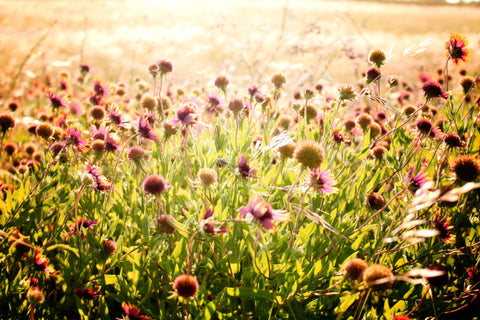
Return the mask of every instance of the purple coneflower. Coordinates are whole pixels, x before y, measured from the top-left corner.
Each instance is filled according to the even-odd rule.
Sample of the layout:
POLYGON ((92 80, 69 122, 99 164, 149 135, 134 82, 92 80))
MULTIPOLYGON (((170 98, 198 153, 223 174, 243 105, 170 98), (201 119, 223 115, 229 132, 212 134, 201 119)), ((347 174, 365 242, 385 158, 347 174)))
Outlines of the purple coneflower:
POLYGON ((439 231, 438 237, 448 244, 456 242, 455 241, 455 235, 450 231, 454 228, 453 227, 450 223, 451 221, 451 217, 446 216, 440 219, 440 214, 437 214, 435 219, 433 223, 434 225, 435 230, 439 231))
POLYGON ((334 178, 332 174, 327 170, 320 170, 317 168, 311 171, 311 184, 314 189, 321 192, 325 194, 330 194, 336 192, 337 190, 338 189, 333 186, 337 183, 334 178))
POLYGON ((281 211, 279 210, 274 210, 270 204, 262 199, 258 196, 252 196, 249 202, 247 207, 243 206, 240 209, 240 217, 243 217, 248 214, 251 214, 256 221, 262 224, 263 227, 268 230, 272 229, 274 226, 274 221, 285 222, 289 220, 289 216, 281 211))
POLYGON ((442 91, 442 87, 438 82, 432 81, 428 81, 423 84, 422 89, 424 92, 424 94, 427 99, 436 98, 442 98, 446 99, 448 98, 448 94, 447 93, 442 91))
POLYGON ((410 168, 408 171, 409 183, 410 189, 414 192, 418 191, 417 190, 422 188, 425 184, 429 182, 429 181, 423 172, 420 172, 413 176, 413 168, 410 168))

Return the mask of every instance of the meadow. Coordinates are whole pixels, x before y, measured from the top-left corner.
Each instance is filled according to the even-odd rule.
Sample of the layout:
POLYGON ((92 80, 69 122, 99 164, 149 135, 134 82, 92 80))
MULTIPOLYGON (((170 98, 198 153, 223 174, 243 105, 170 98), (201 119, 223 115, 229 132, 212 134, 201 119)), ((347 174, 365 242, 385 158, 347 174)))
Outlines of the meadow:
POLYGON ((480 170, 479 7, 331 1, 74 1, 0 1, 0 104, 0 319, 387 319, 475 319, 480 308, 479 234, 480 170))

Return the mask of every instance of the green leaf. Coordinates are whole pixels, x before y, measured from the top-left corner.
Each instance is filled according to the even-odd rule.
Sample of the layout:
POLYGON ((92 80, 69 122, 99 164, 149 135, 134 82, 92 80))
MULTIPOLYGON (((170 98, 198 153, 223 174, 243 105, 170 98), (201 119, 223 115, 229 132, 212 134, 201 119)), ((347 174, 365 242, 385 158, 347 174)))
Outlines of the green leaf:
POLYGON ((229 296, 243 298, 255 300, 260 299, 264 299, 270 301, 274 301, 274 297, 271 291, 255 289, 256 288, 236 288, 228 287, 224 289, 229 296))

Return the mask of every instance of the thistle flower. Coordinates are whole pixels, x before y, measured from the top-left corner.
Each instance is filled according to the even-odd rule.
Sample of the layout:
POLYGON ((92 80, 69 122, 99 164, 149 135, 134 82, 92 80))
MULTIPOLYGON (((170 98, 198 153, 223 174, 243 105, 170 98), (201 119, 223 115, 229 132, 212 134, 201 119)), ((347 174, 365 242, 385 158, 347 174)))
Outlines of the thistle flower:
POLYGON ((455 173, 457 178, 463 181, 468 182, 472 182, 477 180, 480 175, 480 162, 475 158, 470 155, 461 155, 456 158, 451 165, 451 171, 455 173))
POLYGON ((197 293, 199 288, 199 284, 197 280, 194 276, 187 274, 183 274, 176 277, 173 284, 173 289, 176 293, 179 296, 183 298, 189 298, 194 297, 197 293))
POLYGON ((368 56, 368 61, 373 64, 374 64, 379 68, 385 63, 386 59, 386 55, 384 51, 379 49, 371 50, 368 56))
POLYGON ((161 175, 157 174, 153 174, 148 176, 144 179, 142 186, 143 191, 150 194, 155 195, 159 195, 166 191, 167 189, 171 187, 171 185, 165 181, 165 180, 161 175))
POLYGON ((362 259, 358 258, 354 258, 349 260, 345 263, 344 268, 346 275, 353 280, 360 281, 362 281, 363 273, 367 268, 368 266, 366 262, 362 259))
POLYGON ((447 51, 447 56, 453 60, 455 64, 458 64, 460 60, 466 62, 470 56, 471 50, 467 47, 469 44, 469 42, 464 35, 458 34, 451 34, 449 41, 447 41, 445 47, 447 51))
POLYGON ((363 276, 363 280, 368 288, 370 288, 374 291, 385 291, 389 289, 393 286, 394 280, 392 271, 387 267, 383 265, 379 264, 374 264, 365 269, 363 276))
POLYGON ((153 320, 153 318, 146 316, 141 314, 140 310, 138 309, 133 305, 128 302, 123 302, 122 304, 122 308, 125 313, 128 320, 153 320))
POLYGON ((274 227, 274 221, 285 222, 289 220, 289 216, 281 211, 279 210, 274 210, 270 204, 262 199, 258 196, 254 195, 250 199, 247 207, 243 206, 240 209, 240 217, 242 218, 248 214, 252 215, 254 220, 260 223, 265 229, 269 230, 274 227))
POLYGON ((87 173, 91 175, 94 179, 95 184, 94 187, 97 191, 105 191, 110 189, 111 185, 103 174, 100 168, 97 167, 91 163, 87 163, 87 173))
POLYGON ((376 67, 372 67, 368 69, 367 70, 365 73, 366 75, 366 84, 369 84, 381 78, 381 71, 376 67))
POLYGON ((216 87, 224 92, 225 92, 227 87, 230 83, 229 79, 224 75, 220 75, 215 79, 214 84, 216 87))
POLYGON ((143 115, 139 117, 137 124, 137 131, 140 135, 141 137, 157 142, 159 142, 157 136, 148 123, 145 117, 143 115))
POLYGON ((173 65, 171 61, 167 59, 162 59, 164 60, 158 60, 157 63, 158 69, 160 73, 161 76, 171 72, 173 71, 173 65))
POLYGON ((436 137, 440 137, 441 135, 437 128, 433 126, 432 122, 428 119, 422 118, 417 120, 415 124, 418 130, 422 135, 427 136, 436 137))
POLYGON ((311 140, 302 141, 295 149, 294 157, 302 166, 307 168, 314 169, 320 166, 324 159, 324 150, 320 143, 311 140))
POLYGON ((321 171, 317 168, 311 172, 311 184, 314 189, 325 194, 330 194, 336 192, 337 190, 338 189, 333 186, 337 183, 334 178, 330 171, 326 170, 321 170, 321 171))
POLYGON ((133 162, 137 162, 143 159, 145 155, 146 151, 142 147, 138 146, 132 146, 127 152, 127 158, 128 160, 133 162))
POLYGON ((441 86, 438 82, 432 81, 428 81, 423 84, 422 89, 427 100, 429 99, 436 98, 442 98, 446 99, 448 98, 448 94, 447 93, 442 91, 442 87, 441 86))
POLYGON ((10 129, 14 127, 15 125, 15 118, 11 115, 7 113, 4 113, 0 114, 0 131, 4 134, 10 129))
POLYGON ((257 178, 256 177, 255 175, 256 171, 255 169, 251 169, 247 162, 246 157, 247 156, 243 155, 238 159, 237 165, 238 171, 241 175, 245 179, 249 177, 253 178, 257 178))
POLYGON ((80 151, 84 151, 86 144, 86 140, 81 138, 81 131, 80 131, 73 127, 69 127, 67 130, 66 134, 66 138, 67 142, 75 147, 80 151))

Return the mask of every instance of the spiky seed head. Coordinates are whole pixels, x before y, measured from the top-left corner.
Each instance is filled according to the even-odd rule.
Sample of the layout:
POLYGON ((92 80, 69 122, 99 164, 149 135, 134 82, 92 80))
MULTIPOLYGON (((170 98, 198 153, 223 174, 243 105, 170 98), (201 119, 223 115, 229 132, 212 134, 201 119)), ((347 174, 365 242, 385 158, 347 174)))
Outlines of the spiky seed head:
POLYGON ((386 59, 386 55, 384 51, 379 49, 371 50, 368 56, 368 61, 373 64, 374 64, 378 67, 380 67, 385 63, 386 59))
POLYGON ((152 97, 153 96, 143 96, 140 102, 141 107, 148 110, 152 111, 153 110, 157 107, 157 99, 152 97))
POLYGON ((289 143, 279 147, 278 150, 281 156, 286 159, 289 158, 293 158, 296 146, 294 143, 289 143))
POLYGON ((385 291, 389 289, 393 286, 394 280, 392 271, 387 267, 383 265, 379 264, 374 264, 365 269, 363 276, 363 280, 368 288, 370 288, 374 291, 379 291, 377 292, 385 291))
POLYGON ((272 75, 271 80, 272 84, 277 88, 281 88, 286 82, 286 78, 284 74, 282 73, 276 73, 272 75))
POLYGON ((324 150, 320 143, 310 140, 303 141, 295 147, 294 158, 304 167, 312 169, 316 168, 320 166, 324 159, 324 150))
POLYGON ((363 273, 368 266, 366 262, 362 259, 358 258, 354 258, 349 260, 345 263, 344 268, 345 271, 347 276, 353 280, 361 281, 363 273))
POLYGON ((366 204, 370 209, 375 210, 380 210, 385 205, 385 201, 383 197, 380 193, 374 192, 373 192, 369 194, 366 199, 366 204))
POLYGON ((173 288, 177 294, 179 296, 185 298, 190 298, 195 296, 198 291, 199 287, 199 284, 196 278, 191 275, 187 274, 182 274, 177 277, 174 281, 173 288))
POLYGON ((480 174, 480 163, 477 159, 470 155, 459 155, 453 162, 451 166, 451 170, 455 173, 457 178, 463 181, 467 182, 471 182, 475 181, 479 178, 480 174))
POLYGON ((102 120, 105 117, 106 113, 105 109, 101 106, 93 106, 89 111, 90 116, 94 119, 98 121, 102 120))
POLYGON ((213 169, 209 168, 203 168, 198 171, 198 176, 201 182, 204 186, 208 187, 214 184, 218 181, 218 176, 217 172, 213 169))

